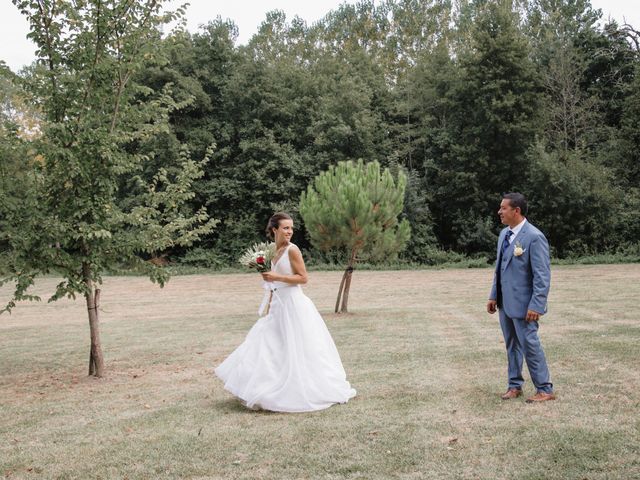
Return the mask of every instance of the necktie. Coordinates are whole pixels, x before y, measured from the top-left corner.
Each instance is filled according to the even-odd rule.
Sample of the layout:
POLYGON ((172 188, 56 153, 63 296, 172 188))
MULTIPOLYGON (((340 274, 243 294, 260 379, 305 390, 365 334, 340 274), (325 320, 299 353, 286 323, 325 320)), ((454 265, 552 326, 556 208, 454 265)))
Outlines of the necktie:
POLYGON ((504 257, 505 254, 510 245, 510 239, 513 234, 513 230, 508 230, 504 238, 501 248, 501 257, 504 257))
POLYGON ((496 274, 497 302, 499 307, 502 308, 502 300, 501 277, 501 273, 503 260, 508 249, 510 245, 509 239, 513 235, 513 231, 509 229, 506 233, 501 246, 501 253, 499 258, 496 264, 496 274))

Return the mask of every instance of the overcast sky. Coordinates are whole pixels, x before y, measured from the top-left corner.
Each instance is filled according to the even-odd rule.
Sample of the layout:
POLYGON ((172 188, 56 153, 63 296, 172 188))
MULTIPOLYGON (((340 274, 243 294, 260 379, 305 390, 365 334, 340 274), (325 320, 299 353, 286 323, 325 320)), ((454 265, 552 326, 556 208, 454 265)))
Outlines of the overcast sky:
MULTIPOLYGON (((335 9, 342 3, 356 3, 356 1, 330 0, 302 1, 296 0, 191 0, 187 13, 187 26, 190 31, 196 31, 199 26, 219 16, 232 19, 239 28, 239 44, 245 44, 257 30, 264 19, 266 12, 277 9, 284 11, 288 19, 292 19, 296 14, 310 24, 320 19, 331 10, 335 9)), ((26 37, 28 30, 28 24, 10 0, 0 0, 0 18, 2 23, 0 30, 0 59, 5 61, 12 70, 16 71, 23 66, 32 62, 34 58, 34 46, 26 37)), ((596 8, 601 8, 605 18, 610 17, 621 23, 624 20, 640 30, 640 0, 592 0, 592 5, 596 8)), ((176 5, 184 2, 173 0, 176 5)))

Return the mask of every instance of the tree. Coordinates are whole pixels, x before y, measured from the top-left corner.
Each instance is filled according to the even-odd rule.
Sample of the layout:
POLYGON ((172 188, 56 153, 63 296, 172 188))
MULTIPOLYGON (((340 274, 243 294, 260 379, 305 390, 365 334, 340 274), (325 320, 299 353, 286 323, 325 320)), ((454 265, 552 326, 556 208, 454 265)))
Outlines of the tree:
MULTIPOLYGON (((457 237, 451 234, 450 212, 448 206, 452 201, 471 204, 470 198, 476 194, 477 183, 472 181, 465 168, 455 171, 458 164, 455 149, 457 139, 455 127, 456 113, 460 106, 456 98, 461 82, 461 68, 450 58, 450 41, 445 38, 430 52, 426 52, 419 59, 402 88, 404 99, 400 105, 403 115, 398 115, 396 142, 396 149, 405 166, 411 173, 408 191, 412 190, 412 182, 416 192, 428 192, 423 201, 433 215, 433 225, 434 233, 443 247, 452 248, 456 246, 457 237)), ((422 227, 415 224, 413 216, 409 215, 413 229, 412 244, 421 236, 422 227)), ((410 206, 414 202, 407 202, 405 206, 410 206)))
POLYGON ((527 149, 534 140, 539 116, 539 79, 530 55, 529 44, 519 28, 519 19, 508 1, 479 2, 467 49, 461 51, 459 63, 460 73, 450 93, 454 103, 450 108, 450 118, 444 139, 451 154, 436 160, 437 169, 433 169, 434 203, 432 210, 441 223, 438 229, 444 244, 464 249, 469 253, 491 250, 496 237, 486 226, 498 220, 493 212, 496 199, 503 192, 521 188, 528 163, 527 149))
POLYGON ((399 171, 396 182, 388 168, 382 172, 379 162, 365 163, 361 159, 356 163, 350 161, 342 162, 319 175, 301 196, 300 210, 312 243, 317 248, 324 251, 341 250, 347 254, 347 265, 340 286, 335 308, 336 312, 346 313, 348 308, 348 299, 353 270, 358 260, 368 258, 374 260, 389 259, 405 248, 410 235, 410 227, 407 220, 398 221, 398 217, 403 209, 406 180, 405 174, 399 171))
POLYGON ((622 110, 620 125, 617 135, 606 146, 609 160, 604 162, 612 167, 616 182, 624 193, 624 199, 619 205, 619 210, 616 217, 618 225, 615 235, 621 245, 637 243, 640 238, 640 211, 638 207, 640 203, 640 63, 640 34, 627 25, 624 28, 629 36, 629 44, 633 46, 635 54, 635 76, 632 82, 626 86, 626 93, 622 110))
POLYGON ((617 217, 616 212, 623 200, 620 190, 615 187, 611 170, 591 160, 579 150, 547 152, 542 144, 531 147, 529 154, 531 158, 530 171, 526 174, 527 182, 525 190, 532 193, 528 194, 531 214, 529 218, 545 232, 556 256, 560 257, 585 255, 609 249, 619 241, 612 233, 612 218, 617 217))
MULTIPOLYGON (((34 156, 29 151, 27 142, 23 141, 38 131, 38 125, 37 116, 25 102, 24 93, 20 87, 18 77, 0 60, 0 196, 14 198, 18 201, 23 198, 28 181, 26 173, 29 168, 27 159, 34 156)), ((0 272, 5 270, 7 263, 7 259, 10 255, 8 243, 0 238, 0 272)), ((0 209, 0 222, 5 218, 6 214, 3 209, 0 209)))
POLYGON ((180 168, 172 171, 160 167, 148 182, 141 174, 156 155, 152 148, 156 138, 167 132, 169 115, 190 101, 176 102, 168 88, 157 91, 137 83, 136 75, 143 67, 165 61, 160 40, 160 26, 182 16, 182 7, 174 13, 162 13, 162 1, 131 2, 118 0, 61 1, 13 0, 32 25, 29 36, 37 45, 38 64, 23 80, 32 102, 40 107, 41 134, 29 142, 33 156, 38 158, 28 173, 29 186, 23 199, 0 194, 1 209, 5 215, 0 221, 0 242, 6 242, 11 252, 8 276, 1 283, 15 283, 14 296, 5 309, 10 311, 18 301, 39 299, 28 292, 38 275, 55 271, 63 277, 49 301, 83 294, 87 305, 91 339, 89 374, 102 377, 104 369, 99 327, 100 288, 103 273, 122 264, 137 266, 162 286, 168 279, 167 271, 142 259, 175 245, 189 245, 216 225, 202 209, 191 215, 183 206, 193 196, 192 183, 201 176, 204 161, 193 161, 185 148, 181 150, 176 161, 180 168), (138 185, 134 198, 120 198, 121 185, 133 179, 138 185))

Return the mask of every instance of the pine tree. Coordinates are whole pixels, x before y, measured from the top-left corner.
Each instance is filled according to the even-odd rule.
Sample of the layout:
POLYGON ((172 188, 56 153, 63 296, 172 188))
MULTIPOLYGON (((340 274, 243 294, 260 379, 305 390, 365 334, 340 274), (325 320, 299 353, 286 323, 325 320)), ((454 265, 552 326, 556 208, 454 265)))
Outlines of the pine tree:
POLYGON ((343 313, 348 311, 348 299, 353 271, 357 261, 366 258, 375 261, 392 258, 404 249, 410 236, 410 227, 407 220, 398 221, 398 216, 402 212, 406 185, 406 176, 400 171, 395 181, 389 169, 382 171, 379 162, 365 163, 360 159, 357 163, 350 161, 342 162, 319 175, 301 196, 300 210, 312 243, 317 248, 323 251, 339 250, 345 252, 347 257, 347 266, 343 275, 336 302, 335 311, 343 313))

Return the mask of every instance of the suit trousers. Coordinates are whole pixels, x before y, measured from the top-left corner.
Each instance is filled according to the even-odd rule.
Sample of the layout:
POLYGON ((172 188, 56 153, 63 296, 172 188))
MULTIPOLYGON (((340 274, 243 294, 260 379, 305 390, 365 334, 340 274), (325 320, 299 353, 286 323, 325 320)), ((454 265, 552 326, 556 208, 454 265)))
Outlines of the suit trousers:
POLYGON ((499 309, 499 316, 507 353, 508 363, 508 388, 514 388, 521 389, 524 382, 522 375, 523 358, 526 360, 531 379, 538 392, 552 393, 553 389, 545 356, 538 334, 538 321, 529 322, 525 319, 511 318, 506 315, 503 309, 499 309))

